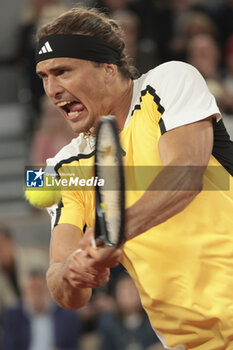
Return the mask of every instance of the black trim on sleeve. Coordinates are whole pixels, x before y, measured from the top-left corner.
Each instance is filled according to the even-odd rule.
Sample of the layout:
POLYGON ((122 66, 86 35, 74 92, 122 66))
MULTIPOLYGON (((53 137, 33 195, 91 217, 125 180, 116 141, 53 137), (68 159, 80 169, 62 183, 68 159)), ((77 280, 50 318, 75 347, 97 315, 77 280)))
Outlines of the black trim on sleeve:
POLYGON ((79 161, 81 159, 86 159, 91 158, 95 153, 95 149, 94 151, 88 154, 78 154, 77 156, 73 156, 67 159, 65 159, 56 164, 56 166, 54 168, 57 174, 59 175, 58 171, 60 167, 64 164, 68 164, 76 160, 77 161, 79 161))
POLYGON ((62 200, 59 202, 57 209, 56 207, 56 217, 54 225, 54 227, 58 225, 61 215, 61 211, 62 207, 64 207, 62 200))
POLYGON ((161 134, 162 136, 166 131, 165 125, 163 120, 162 117, 161 117, 159 121, 159 125, 161 134))
POLYGON ((224 123, 222 119, 217 122, 214 118, 213 123, 214 139, 214 143, 212 153, 213 155, 226 170, 233 176, 233 143, 230 139, 230 137, 225 127, 224 123))

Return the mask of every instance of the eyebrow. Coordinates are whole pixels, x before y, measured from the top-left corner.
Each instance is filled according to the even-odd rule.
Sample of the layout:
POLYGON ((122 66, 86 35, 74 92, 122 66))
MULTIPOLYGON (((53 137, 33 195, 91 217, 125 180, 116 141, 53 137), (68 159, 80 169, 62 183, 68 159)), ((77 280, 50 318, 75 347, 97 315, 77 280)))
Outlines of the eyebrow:
MULTIPOLYGON (((51 73, 53 73, 60 70, 65 70, 69 67, 63 65, 63 66, 61 65, 59 66, 57 66, 49 69, 48 71, 51 73)), ((44 74, 46 74, 42 71, 36 71, 36 73, 39 77, 40 76, 44 74)))

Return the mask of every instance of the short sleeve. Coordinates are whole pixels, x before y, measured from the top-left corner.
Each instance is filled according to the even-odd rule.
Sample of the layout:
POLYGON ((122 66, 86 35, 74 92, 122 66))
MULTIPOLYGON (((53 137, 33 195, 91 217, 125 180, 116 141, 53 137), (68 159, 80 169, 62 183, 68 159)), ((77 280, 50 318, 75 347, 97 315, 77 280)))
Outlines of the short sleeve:
POLYGON ((74 191, 62 191, 62 198, 59 204, 55 205, 48 209, 48 213, 50 214, 51 218, 51 226, 52 230, 57 224, 66 223, 74 225, 78 227, 82 230, 85 224, 84 215, 84 206, 82 198, 81 193, 74 191))
MULTIPOLYGON (((73 176, 75 179, 79 179, 85 178, 85 173, 84 169, 91 169, 93 152, 94 139, 88 140, 82 133, 77 138, 73 139, 69 144, 65 146, 52 158, 47 159, 45 173, 61 180, 59 184, 61 185, 61 199, 58 205, 54 205, 47 209, 51 217, 51 226, 52 230, 56 225, 64 223, 71 224, 83 230, 83 227, 90 222, 88 221, 89 217, 86 213, 89 209, 92 210, 91 204, 90 205, 91 209, 85 205, 84 207, 84 202, 87 203, 87 196, 88 198, 87 192, 84 187, 76 185, 76 182, 69 181, 73 176)), ((88 203, 92 203, 90 199, 88 203)))
POLYGON ((163 64, 156 69, 155 79, 160 82, 157 92, 161 100, 161 104, 164 108, 164 112, 162 115, 160 125, 162 126, 161 131, 162 133, 180 126, 189 124, 206 118, 212 115, 219 114, 220 119, 220 112, 214 97, 210 92, 204 79, 197 69, 190 65, 182 62, 177 62, 175 61, 163 64))

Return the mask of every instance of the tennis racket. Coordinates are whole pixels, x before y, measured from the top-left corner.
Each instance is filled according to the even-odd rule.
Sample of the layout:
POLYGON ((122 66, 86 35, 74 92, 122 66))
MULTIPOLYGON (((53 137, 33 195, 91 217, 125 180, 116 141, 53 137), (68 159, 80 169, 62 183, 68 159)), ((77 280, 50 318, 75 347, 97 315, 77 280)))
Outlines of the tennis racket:
POLYGON ((111 247, 116 248, 124 243, 124 220, 125 204, 124 177, 122 157, 122 151, 118 135, 118 129, 114 116, 105 116, 100 118, 96 133, 95 174, 98 178, 104 180, 105 186, 95 186, 96 223, 95 224, 95 239, 98 245, 104 244, 111 247), (106 189, 106 184, 108 185, 106 189))

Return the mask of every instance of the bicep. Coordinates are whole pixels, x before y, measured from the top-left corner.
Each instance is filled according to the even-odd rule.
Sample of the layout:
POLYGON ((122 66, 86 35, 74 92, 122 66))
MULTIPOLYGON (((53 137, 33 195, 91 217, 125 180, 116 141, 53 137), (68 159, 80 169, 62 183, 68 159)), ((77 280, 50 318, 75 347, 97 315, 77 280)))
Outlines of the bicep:
POLYGON ((159 147, 160 157, 163 165, 204 166, 208 164, 211 154, 213 146, 213 134, 212 117, 193 123, 173 129, 167 132, 160 137, 159 143, 159 147))
POLYGON ((50 264, 56 263, 58 262, 62 262, 74 251, 79 248, 79 243, 81 239, 83 234, 81 230, 81 229, 74 225, 70 224, 63 223, 56 226, 53 230, 51 238, 50 247, 50 264))

